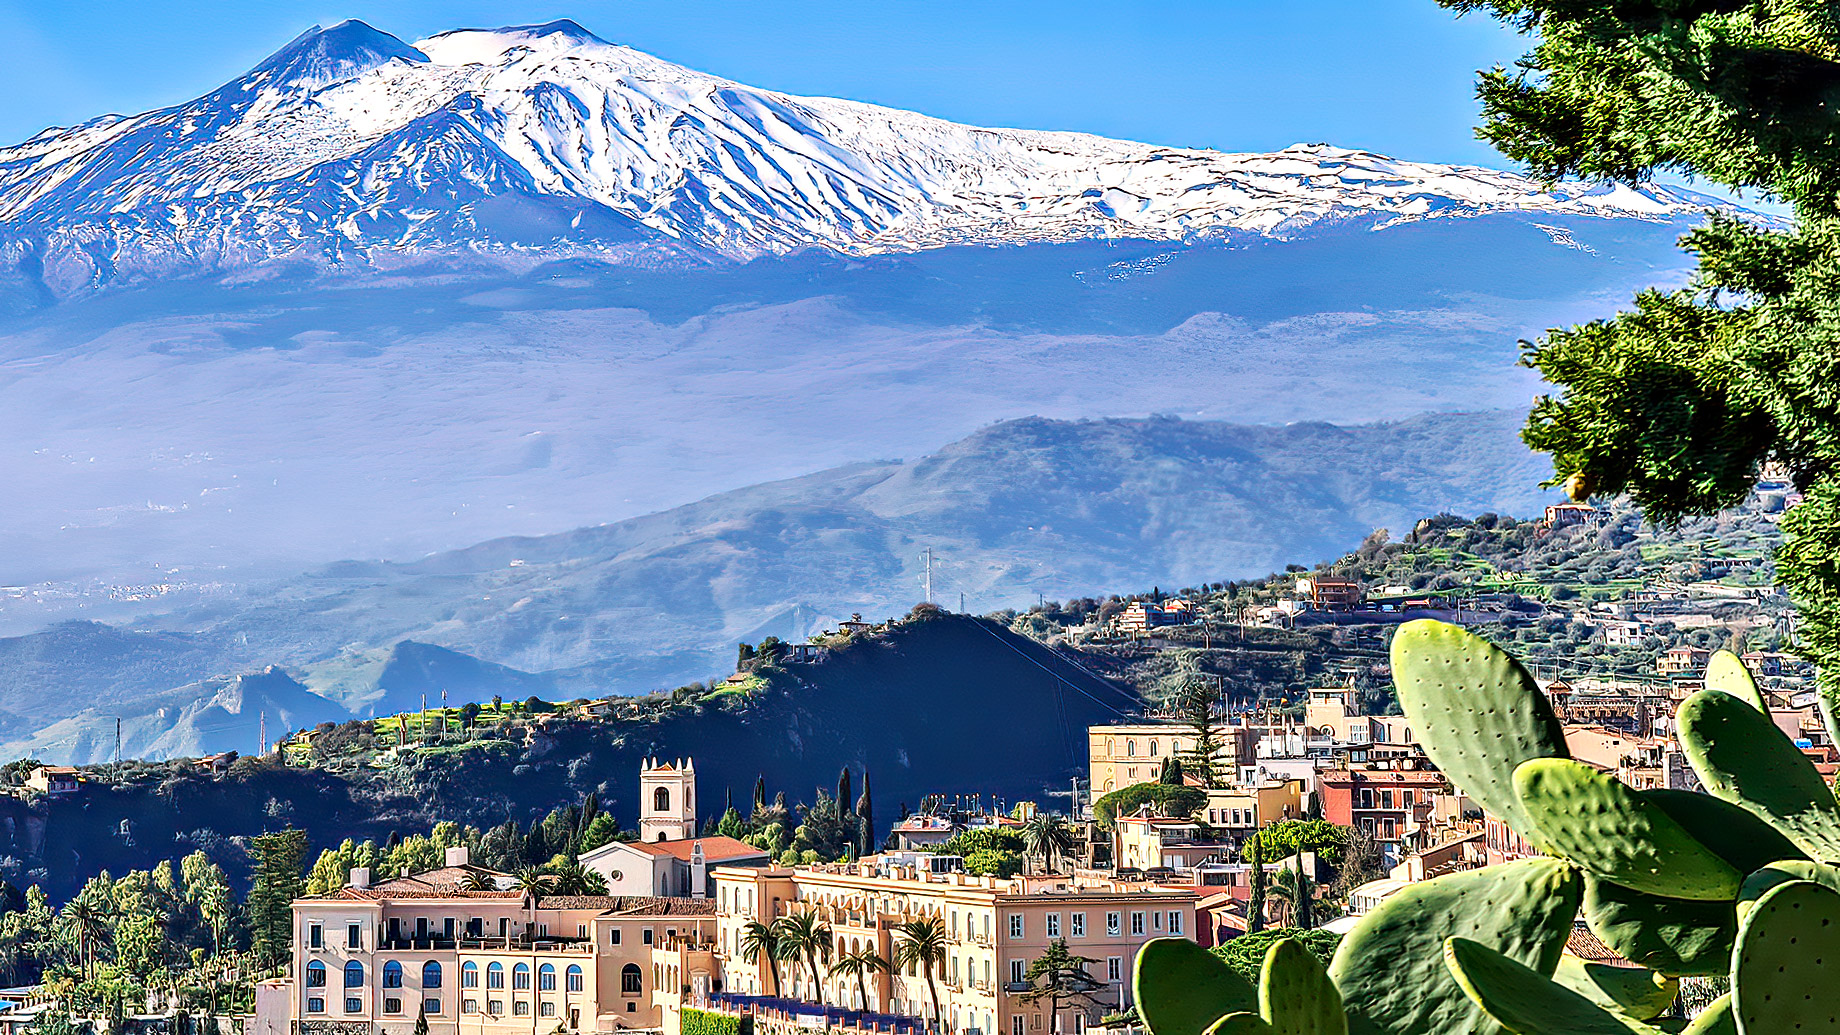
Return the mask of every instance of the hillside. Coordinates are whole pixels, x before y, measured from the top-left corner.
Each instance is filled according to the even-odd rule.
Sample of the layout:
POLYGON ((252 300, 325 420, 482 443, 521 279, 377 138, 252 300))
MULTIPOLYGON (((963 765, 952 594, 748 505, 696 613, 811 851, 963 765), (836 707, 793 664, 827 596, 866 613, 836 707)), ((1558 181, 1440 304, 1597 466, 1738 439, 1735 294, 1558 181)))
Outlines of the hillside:
POLYGON ((1405 528, 1425 513, 1442 510, 1528 512, 1541 505, 1540 462, 1518 443, 1511 413, 1429 415, 1391 424, 1252 426, 1175 419, 1005 422, 915 461, 859 464, 717 496, 655 515, 551 536, 502 539, 405 563, 347 562, 146 619, 126 629, 75 623, 0 642, 0 706, 14 715, 2 751, 90 762, 113 756, 114 719, 123 718, 127 754, 198 754, 253 745, 261 711, 241 710, 217 723, 187 724, 181 716, 233 674, 280 666, 339 714, 370 715, 411 709, 447 690, 450 701, 636 693, 726 674, 736 643, 773 635, 795 643, 857 611, 874 619, 903 612, 922 594, 925 550, 933 550, 935 600, 977 612, 1105 588, 1187 584, 1258 575, 1296 559, 1337 555, 1378 527, 1405 528), (79 716, 67 687, 95 687, 79 716))
POLYGON ((814 788, 832 786, 844 764, 870 773, 882 827, 927 793, 974 790, 1016 799, 1039 798, 1084 768, 1084 727, 1135 707, 1134 694, 1083 672, 1038 644, 977 618, 940 616, 903 623, 887 633, 840 642, 820 661, 787 664, 743 690, 694 688, 635 700, 604 719, 545 712, 540 721, 482 725, 464 742, 397 752, 364 732, 323 727, 317 764, 282 766, 278 758, 242 760, 216 778, 185 762, 91 766, 80 796, 31 804, 0 797, 0 877, 17 885, 42 882, 54 896, 66 895, 99 867, 118 872, 203 848, 236 874, 248 865, 234 839, 291 824, 309 830, 315 845, 425 831, 441 819, 488 827, 514 818, 524 823, 593 792, 621 823, 633 824, 641 758, 695 756, 702 800, 712 810, 727 796, 746 803, 761 774, 794 802, 813 800, 814 788))

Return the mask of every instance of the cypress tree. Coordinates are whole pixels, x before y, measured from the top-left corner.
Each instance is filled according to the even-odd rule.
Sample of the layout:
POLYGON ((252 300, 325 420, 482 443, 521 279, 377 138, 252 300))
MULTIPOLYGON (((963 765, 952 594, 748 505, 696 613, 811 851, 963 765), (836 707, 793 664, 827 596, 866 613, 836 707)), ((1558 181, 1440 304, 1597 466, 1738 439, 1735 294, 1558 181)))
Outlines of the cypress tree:
POLYGON ((873 809, 869 773, 865 768, 862 779, 861 793, 855 804, 858 828, 858 855, 871 855, 875 848, 873 809))
POLYGON ((855 797, 853 791, 851 774, 846 764, 841 770, 837 787, 837 802, 840 810, 849 808, 855 797))
POLYGON ((1247 934, 1253 934, 1264 929, 1265 872, 1262 861, 1262 851, 1259 838, 1256 833, 1247 843, 1248 859, 1251 865, 1250 878, 1250 892, 1247 909, 1247 934))
POLYGON ((764 810, 766 803, 766 786, 763 774, 758 775, 754 791, 753 806, 753 812, 757 814, 764 810))
POLYGON ((1297 848, 1294 858, 1296 876, 1297 910, 1297 926, 1306 931, 1313 928, 1313 915, 1314 881, 1305 871, 1302 856, 1303 852, 1301 845, 1297 848))

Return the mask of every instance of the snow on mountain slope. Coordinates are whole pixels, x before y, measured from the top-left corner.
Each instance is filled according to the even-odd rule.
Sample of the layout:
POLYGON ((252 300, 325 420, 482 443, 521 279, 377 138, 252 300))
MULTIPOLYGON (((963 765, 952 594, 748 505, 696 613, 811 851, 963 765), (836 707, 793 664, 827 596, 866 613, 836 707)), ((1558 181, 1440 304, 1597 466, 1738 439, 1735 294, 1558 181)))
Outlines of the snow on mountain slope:
POLYGON ((232 268, 295 253, 335 261, 445 249, 526 248, 743 259, 817 246, 858 254, 912 251, 949 244, 1057 241, 1109 236, 1161 240, 1295 236, 1316 225, 1362 219, 1381 227, 1418 219, 1509 211, 1667 219, 1716 203, 1672 188, 1564 188, 1549 192, 1521 176, 1479 168, 1415 163, 1321 145, 1298 145, 1273 154, 1231 154, 1118 141, 1075 133, 984 129, 852 101, 788 96, 705 75, 596 38, 570 21, 537 26, 448 32, 412 45, 356 21, 307 32, 243 77, 192 102, 134 116, 107 116, 0 150, 0 247, 18 263, 44 262, 58 291, 131 271, 189 266, 232 268))

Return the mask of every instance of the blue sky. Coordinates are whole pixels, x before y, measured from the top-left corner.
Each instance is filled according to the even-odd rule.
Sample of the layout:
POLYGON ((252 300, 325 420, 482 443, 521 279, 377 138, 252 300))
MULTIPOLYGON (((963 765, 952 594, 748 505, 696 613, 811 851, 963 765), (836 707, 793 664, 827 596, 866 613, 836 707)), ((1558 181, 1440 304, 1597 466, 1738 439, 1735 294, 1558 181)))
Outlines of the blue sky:
POLYGON ((1422 160, 1503 164, 1472 136, 1474 70, 1514 58, 1525 43, 1482 17, 1458 20, 1429 0, 1164 0, 1157 2, 886 0, 187 0, 0 0, 0 142, 20 140, 49 125, 69 124, 109 111, 134 112, 191 98, 233 77, 310 25, 356 17, 410 41, 448 28, 540 22, 569 16, 600 36, 712 73, 782 91, 850 97, 976 124, 1079 130, 1171 145, 1259 151, 1317 139, 1422 160))

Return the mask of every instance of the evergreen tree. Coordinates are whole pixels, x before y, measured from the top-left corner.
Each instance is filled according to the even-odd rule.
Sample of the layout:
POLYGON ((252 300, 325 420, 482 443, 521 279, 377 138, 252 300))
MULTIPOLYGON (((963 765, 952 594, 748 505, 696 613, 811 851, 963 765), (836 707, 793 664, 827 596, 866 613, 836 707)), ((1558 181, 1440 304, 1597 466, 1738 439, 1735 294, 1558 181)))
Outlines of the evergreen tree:
POLYGON ((853 791, 851 772, 846 764, 841 770, 838 781, 836 800, 841 808, 849 808, 855 799, 853 791))
POLYGON ((1183 769, 1181 761, 1174 755, 1164 757, 1161 765, 1158 782, 1163 785, 1180 786, 1183 782, 1183 769))
POLYGON ((1303 851, 1299 849, 1294 857, 1295 871, 1294 883, 1296 926, 1306 931, 1313 929, 1314 880, 1306 871, 1302 857, 1303 851))
POLYGON ((753 813, 758 814, 766 807, 766 786, 763 774, 757 776, 753 800, 753 813))
POLYGON ((1198 677, 1183 694, 1178 703, 1186 724, 1193 733, 1193 742, 1190 748, 1172 759, 1178 763, 1177 779, 1161 782, 1180 784, 1180 773, 1193 774, 1205 788, 1220 787, 1222 782, 1218 757, 1222 749, 1220 706, 1223 696, 1218 686, 1207 681, 1207 677, 1198 677))
POLYGON ((1840 408, 1834 404, 1834 342, 1840 339, 1840 108, 1830 100, 1840 28, 1829 4, 1808 0, 1768 3, 1679 3, 1665 0, 1439 0, 1459 12, 1485 11, 1538 40, 1514 68, 1483 72, 1478 92, 1484 109, 1483 137, 1544 180, 1567 176, 1635 184, 1662 172, 1698 177, 1791 206, 1794 223, 1769 227, 1719 215, 1682 238, 1699 265, 1689 285, 1674 291, 1649 290, 1616 317, 1551 333, 1523 358, 1562 394, 1536 400, 1522 436, 1531 447, 1552 454, 1556 479, 1577 499, 1628 492, 1651 519, 1665 523, 1738 505, 1751 493, 1763 464, 1780 464, 1807 498, 1786 514, 1775 571, 1801 610, 1798 649, 1816 662, 1830 728, 1840 704, 1840 494, 1840 408))
POLYGON ((1247 909, 1247 934, 1256 933, 1264 929, 1264 911, 1266 884, 1266 876, 1262 859, 1262 851, 1259 838, 1255 836, 1246 842, 1247 858, 1251 866, 1249 878, 1249 897, 1247 909))
POLYGON ((865 769, 862 779, 862 791, 855 804, 857 823, 858 855, 865 856, 874 853, 877 847, 874 824, 869 772, 865 769))
POLYGON ((412 1035, 428 1035, 429 1028, 425 1005, 418 1009, 418 1014, 413 1026, 412 1035))
POLYGON ((253 880, 247 903, 254 950, 258 958, 270 966, 290 959, 293 933, 292 902, 304 893, 305 883, 303 874, 307 843, 305 831, 290 829, 252 838, 248 844, 253 863, 253 880))

